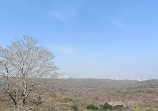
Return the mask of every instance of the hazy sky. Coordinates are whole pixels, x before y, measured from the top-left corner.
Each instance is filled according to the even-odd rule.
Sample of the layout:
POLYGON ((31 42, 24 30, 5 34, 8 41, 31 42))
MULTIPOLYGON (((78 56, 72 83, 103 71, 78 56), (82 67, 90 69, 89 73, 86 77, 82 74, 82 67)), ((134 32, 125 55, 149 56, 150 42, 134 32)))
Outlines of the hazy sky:
POLYGON ((144 79, 149 78, 154 78, 158 79, 158 0, 0 0, 0 45, 4 46, 14 39, 22 37, 23 35, 27 35, 38 38, 40 40, 40 44, 53 52, 56 57, 55 64, 59 67, 60 71, 72 77, 79 78, 136 78, 134 79, 140 78, 144 79))

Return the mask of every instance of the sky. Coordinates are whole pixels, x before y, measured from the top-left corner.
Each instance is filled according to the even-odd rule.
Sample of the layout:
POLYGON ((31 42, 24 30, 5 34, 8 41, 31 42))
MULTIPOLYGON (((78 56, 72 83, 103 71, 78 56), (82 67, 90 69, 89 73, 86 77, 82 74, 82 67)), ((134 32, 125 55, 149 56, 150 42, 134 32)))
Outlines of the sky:
POLYGON ((6 46, 12 41, 20 38, 26 35, 40 39, 40 45, 45 47, 55 55, 55 63, 61 73, 71 76, 73 78, 94 78, 117 79, 129 79, 127 78, 136 79, 158 79, 158 6, 158 0, 0 0, 0 46, 6 46))

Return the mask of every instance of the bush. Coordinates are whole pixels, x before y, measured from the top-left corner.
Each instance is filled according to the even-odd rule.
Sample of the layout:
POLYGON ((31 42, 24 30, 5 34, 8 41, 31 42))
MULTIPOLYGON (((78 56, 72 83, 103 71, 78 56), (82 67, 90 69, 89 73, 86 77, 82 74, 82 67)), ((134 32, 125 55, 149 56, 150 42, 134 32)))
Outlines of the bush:
POLYGON ((77 105, 73 105, 72 108, 74 111, 77 111, 78 110, 78 106, 77 105))
POLYGON ((116 105, 114 108, 114 109, 122 111, 120 110, 124 109, 124 106, 122 105, 116 105))
POLYGON ((112 106, 107 103, 103 104, 105 105, 100 105, 100 109, 103 110, 112 110, 113 108, 113 106, 112 106))
POLYGON ((87 106, 87 109, 96 110, 98 110, 98 107, 91 104, 92 105, 87 106))

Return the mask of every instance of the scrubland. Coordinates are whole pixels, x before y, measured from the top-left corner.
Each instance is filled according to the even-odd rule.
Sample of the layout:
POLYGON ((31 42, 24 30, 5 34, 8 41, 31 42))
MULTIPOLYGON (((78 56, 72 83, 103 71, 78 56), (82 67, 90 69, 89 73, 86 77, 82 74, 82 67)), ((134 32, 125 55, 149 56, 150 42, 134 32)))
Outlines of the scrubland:
MULTIPOLYGON (((100 79, 40 79, 36 80, 36 84, 37 83, 33 90, 26 101, 26 105, 20 110, 29 111, 158 111, 158 80, 148 80, 144 81, 128 80, 120 80, 100 79)), ((13 102, 5 92, 2 85, 6 84, 1 80, 0 85, 0 111, 13 111, 13 102)))

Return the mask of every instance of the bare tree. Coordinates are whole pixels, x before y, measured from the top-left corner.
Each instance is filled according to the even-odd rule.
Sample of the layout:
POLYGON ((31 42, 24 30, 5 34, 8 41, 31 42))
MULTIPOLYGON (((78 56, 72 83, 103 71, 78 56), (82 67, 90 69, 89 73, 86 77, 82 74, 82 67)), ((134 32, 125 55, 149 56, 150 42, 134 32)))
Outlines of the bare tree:
POLYGON ((6 85, 5 83, 5 88, 6 92, 13 101, 14 102, 15 110, 25 105, 26 100, 29 95, 34 87, 36 79, 43 77, 53 77, 57 74, 56 71, 57 69, 52 62, 52 61, 54 58, 54 57, 51 52, 46 49, 41 47, 37 47, 37 45, 38 41, 33 38, 26 36, 24 36, 23 39, 14 41, 9 45, 5 47, 0 47, 0 76, 4 78, 6 85))

